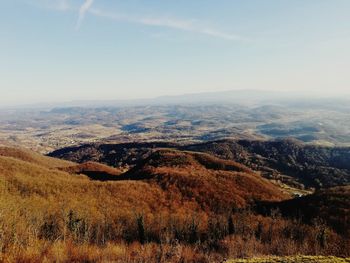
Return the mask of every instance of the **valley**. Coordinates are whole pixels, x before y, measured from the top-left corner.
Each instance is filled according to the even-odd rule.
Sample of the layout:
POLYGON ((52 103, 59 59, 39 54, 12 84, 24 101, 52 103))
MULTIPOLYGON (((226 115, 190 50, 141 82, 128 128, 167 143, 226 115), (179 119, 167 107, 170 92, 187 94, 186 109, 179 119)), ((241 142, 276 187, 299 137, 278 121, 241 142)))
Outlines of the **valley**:
POLYGON ((178 98, 174 98, 172 104, 162 104, 160 99, 149 105, 136 103, 126 106, 110 103, 105 106, 87 104, 80 106, 28 109, 0 110, 0 143, 15 146, 23 146, 38 152, 46 154, 60 148, 93 142, 106 143, 115 143, 161 141, 182 143, 201 142, 225 139, 268 140, 284 138, 293 138, 312 145, 331 146, 350 146, 349 105, 348 101, 337 101, 333 102, 318 100, 303 104, 294 100, 288 101, 275 100, 267 102, 260 100, 245 104, 234 101, 234 96, 230 93, 227 98, 232 98, 233 102, 215 102, 215 93, 213 97, 213 102, 202 103, 184 104, 178 98))

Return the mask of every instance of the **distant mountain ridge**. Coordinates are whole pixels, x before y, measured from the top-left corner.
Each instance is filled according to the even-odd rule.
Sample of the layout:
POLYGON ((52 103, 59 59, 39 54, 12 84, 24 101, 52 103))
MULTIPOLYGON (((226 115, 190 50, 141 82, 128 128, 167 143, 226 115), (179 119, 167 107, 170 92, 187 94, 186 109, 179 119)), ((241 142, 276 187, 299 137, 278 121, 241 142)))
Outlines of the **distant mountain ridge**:
MULTIPOLYGON (((189 104, 226 103, 251 104, 252 103, 268 103, 282 101, 286 103, 297 103, 301 104, 306 103, 316 103, 320 101, 327 102, 331 101, 329 97, 330 96, 322 95, 315 96, 315 94, 303 93, 299 93, 284 91, 257 89, 234 89, 230 90, 207 92, 187 93, 179 95, 167 95, 149 98, 131 99, 123 99, 77 100, 62 102, 41 103, 2 107, 5 109, 22 109, 26 108, 31 109, 39 109, 75 107, 115 107, 136 106, 178 104, 189 104)), ((337 100, 344 102, 350 100, 349 94, 332 98, 332 101, 337 100)))

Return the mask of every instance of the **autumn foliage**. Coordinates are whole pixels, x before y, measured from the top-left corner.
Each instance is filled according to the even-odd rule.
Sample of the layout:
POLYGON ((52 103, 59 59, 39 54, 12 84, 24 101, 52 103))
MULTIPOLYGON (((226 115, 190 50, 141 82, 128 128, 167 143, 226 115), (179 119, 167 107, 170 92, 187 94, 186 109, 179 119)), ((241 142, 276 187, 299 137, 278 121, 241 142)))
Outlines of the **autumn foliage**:
POLYGON ((103 262, 107 261, 122 262, 220 262, 225 258, 248 257, 260 255, 290 255, 299 254, 348 256, 349 250, 349 238, 334 231, 331 226, 316 220, 309 224, 303 223, 302 218, 284 219, 278 209, 267 215, 259 215, 254 211, 257 201, 274 202, 291 198, 276 186, 242 165, 229 161, 224 161, 205 154, 167 150, 158 150, 129 171, 120 174, 114 169, 92 163, 81 165, 36 155, 29 152, 6 148, 0 150, 0 261, 9 262, 103 262), (98 179, 84 175, 85 171, 97 173, 98 179), (103 180, 104 173, 113 176, 113 180, 103 180))

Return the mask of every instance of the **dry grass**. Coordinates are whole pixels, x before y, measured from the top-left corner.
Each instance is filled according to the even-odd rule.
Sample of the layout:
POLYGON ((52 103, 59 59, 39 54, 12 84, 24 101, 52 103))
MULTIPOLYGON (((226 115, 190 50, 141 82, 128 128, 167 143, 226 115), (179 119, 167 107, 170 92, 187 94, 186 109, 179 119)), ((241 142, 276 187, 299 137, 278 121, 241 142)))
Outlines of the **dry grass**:
POLYGON ((149 243, 145 245, 141 245, 137 243, 127 244, 122 243, 118 244, 109 243, 103 246, 89 245, 77 245, 71 242, 57 242, 53 244, 49 244, 46 242, 38 242, 38 243, 25 249, 19 249, 15 248, 5 255, 0 255, 0 261, 5 263, 20 262, 32 263, 43 262, 92 262, 96 263, 101 262, 132 263, 172 262, 177 263, 186 262, 190 263, 211 262, 221 262, 220 256, 212 255, 206 255, 197 251, 195 247, 180 245, 182 244, 170 245, 165 245, 159 246, 159 244, 149 243))
POLYGON ((346 263, 350 262, 350 258, 341 258, 330 256, 295 256, 291 257, 268 257, 260 258, 244 259, 230 260, 226 262, 228 263, 346 263))

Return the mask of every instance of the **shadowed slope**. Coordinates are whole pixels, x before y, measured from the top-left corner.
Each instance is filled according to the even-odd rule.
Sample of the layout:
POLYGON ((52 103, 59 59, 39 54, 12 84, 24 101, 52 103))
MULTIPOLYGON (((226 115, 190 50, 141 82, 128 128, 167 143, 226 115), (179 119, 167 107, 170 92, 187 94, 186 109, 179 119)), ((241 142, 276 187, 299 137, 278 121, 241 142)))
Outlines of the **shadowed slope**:
POLYGON ((185 146, 184 149, 196 151, 206 152, 224 159, 234 160, 246 165, 255 170, 262 171, 265 177, 270 178, 277 178, 289 184, 294 185, 301 183, 308 187, 312 187, 319 188, 350 184, 350 148, 311 146, 313 145, 306 145, 296 140, 289 139, 287 140, 265 141, 255 141, 241 140, 237 141, 229 140, 223 140, 185 146))
POLYGON ((284 216, 300 218, 308 223, 311 223, 315 220, 320 220, 332 227, 340 233, 350 237, 350 186, 343 186, 341 187, 337 187, 326 189, 322 189, 311 195, 299 198, 284 201, 277 203, 273 203, 263 204, 260 208, 263 212, 278 208, 284 216))
POLYGON ((164 142, 151 142, 147 143, 133 143, 111 144, 87 144, 79 146, 63 148, 55 151, 49 154, 50 156, 62 159, 68 160, 79 163, 83 163, 88 161, 92 161, 105 164, 110 166, 133 165, 137 164, 140 160, 148 156, 150 152, 154 149, 161 148, 173 148, 178 146, 177 144, 164 142))
POLYGON ((114 180, 118 180, 117 176, 121 174, 122 174, 122 170, 98 163, 94 162, 88 162, 80 164, 63 168, 62 169, 62 170, 73 174, 83 174, 89 177, 90 179, 103 181, 114 180))

